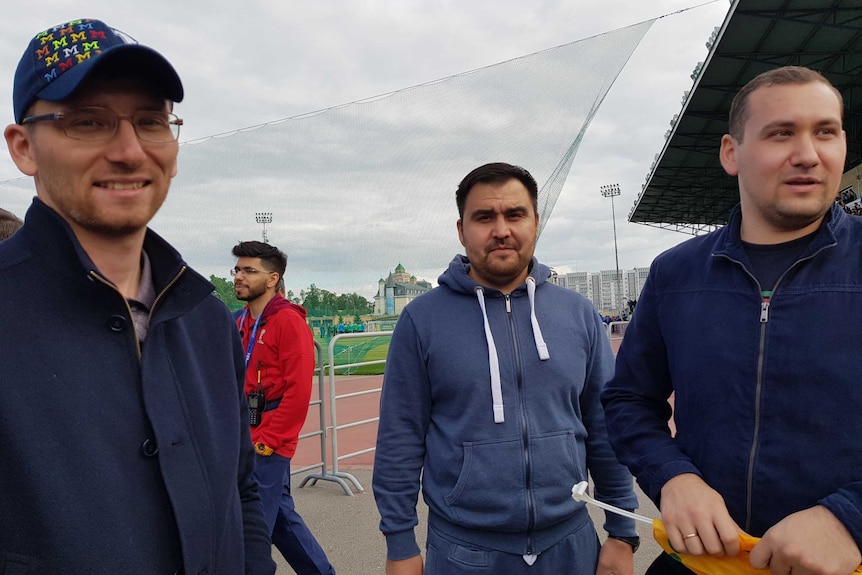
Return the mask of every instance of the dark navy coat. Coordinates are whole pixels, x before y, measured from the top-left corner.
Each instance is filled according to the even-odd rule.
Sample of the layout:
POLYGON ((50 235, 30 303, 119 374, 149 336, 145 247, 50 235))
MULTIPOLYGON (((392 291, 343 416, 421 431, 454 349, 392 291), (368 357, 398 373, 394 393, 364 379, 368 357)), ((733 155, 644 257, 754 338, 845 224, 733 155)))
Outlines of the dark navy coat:
POLYGON ((59 574, 175 573, 198 574, 274 573, 269 541, 253 476, 253 452, 242 391, 243 361, 238 335, 225 306, 211 295, 213 285, 185 265, 175 250, 150 230, 143 246, 150 259, 157 298, 152 310, 146 341, 139 346, 128 305, 122 295, 100 275, 62 218, 36 198, 19 233, 0 243, 0 572, 59 574))

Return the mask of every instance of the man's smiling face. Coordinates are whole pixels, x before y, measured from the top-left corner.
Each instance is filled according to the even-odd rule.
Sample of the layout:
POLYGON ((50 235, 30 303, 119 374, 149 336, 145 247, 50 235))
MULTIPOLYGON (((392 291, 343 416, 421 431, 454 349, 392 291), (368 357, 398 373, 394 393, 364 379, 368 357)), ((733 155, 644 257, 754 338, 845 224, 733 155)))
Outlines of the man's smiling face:
MULTIPOLYGON (((75 229, 82 229, 99 236, 120 237, 143 230, 165 200, 171 180, 177 173, 178 142, 155 143, 140 141, 130 121, 120 119, 115 135, 108 140, 95 142, 70 139, 54 122, 44 122, 18 127, 25 132, 29 142, 29 173, 34 176, 39 197, 62 216, 75 229)), ((145 84, 133 79, 117 81, 94 79, 84 83, 69 101, 59 103, 40 100, 31 108, 31 115, 48 114, 73 108, 96 106, 110 109, 119 116, 130 116, 140 110, 155 110, 170 111, 169 102, 149 90, 145 84)))

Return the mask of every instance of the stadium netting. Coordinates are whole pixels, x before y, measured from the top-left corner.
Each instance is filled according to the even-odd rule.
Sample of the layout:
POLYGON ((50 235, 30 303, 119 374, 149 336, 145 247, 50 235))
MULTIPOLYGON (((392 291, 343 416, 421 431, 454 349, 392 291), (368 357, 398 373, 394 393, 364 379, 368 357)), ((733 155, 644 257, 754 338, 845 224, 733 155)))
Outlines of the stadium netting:
MULTIPOLYGON (((459 180, 472 169, 486 162, 503 161, 526 167, 540 185, 539 207, 542 226, 549 220, 584 135, 606 94, 655 19, 631 26, 461 74, 360 101, 182 144, 179 155, 179 169, 166 202, 150 226, 174 244, 191 265, 206 275, 225 277, 233 261, 229 250, 238 240, 261 239, 261 225, 255 222, 255 212, 272 212, 272 222, 265 227, 269 241, 288 253, 287 287, 297 293, 311 283, 335 293, 356 291, 370 298, 376 293, 376 282, 400 263, 419 278, 434 282, 453 255, 462 251, 454 226, 458 216, 453 195, 459 180)), ((29 177, 0 182, 0 198, 25 210, 35 189, 29 177)))

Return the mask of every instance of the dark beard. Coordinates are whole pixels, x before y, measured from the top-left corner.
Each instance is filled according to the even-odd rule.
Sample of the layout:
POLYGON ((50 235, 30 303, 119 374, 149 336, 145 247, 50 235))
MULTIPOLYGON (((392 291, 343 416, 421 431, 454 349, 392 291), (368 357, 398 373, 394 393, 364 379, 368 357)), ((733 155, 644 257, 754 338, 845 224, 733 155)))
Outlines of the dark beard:
POLYGON ((250 288, 247 289, 247 294, 242 296, 235 293, 235 297, 239 300, 249 302, 253 301, 262 296, 266 294, 266 289, 264 286, 260 291, 256 291, 250 288))

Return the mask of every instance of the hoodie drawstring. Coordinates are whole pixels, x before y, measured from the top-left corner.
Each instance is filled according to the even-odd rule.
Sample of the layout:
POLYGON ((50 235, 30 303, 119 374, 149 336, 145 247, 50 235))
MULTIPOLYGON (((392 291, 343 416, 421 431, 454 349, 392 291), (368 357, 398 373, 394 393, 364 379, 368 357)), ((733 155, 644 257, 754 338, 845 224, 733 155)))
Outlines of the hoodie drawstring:
POLYGON ((483 315, 485 335, 488 347, 488 352, 491 380, 491 386, 494 420, 495 424, 504 422, 504 411, 498 355, 488 320, 486 310, 483 289, 480 285, 475 288, 478 300, 483 315))
POLYGON ((536 347, 540 360, 546 360, 550 358, 548 348, 543 338, 540 327, 537 320, 535 312, 535 296, 536 284, 534 278, 528 277, 526 280, 528 296, 531 309, 531 323, 536 347))
MULTIPOLYGON (((483 288, 476 285, 475 290, 483 316, 484 329, 488 348, 488 355, 490 371, 494 421, 496 423, 504 423, 504 410, 499 363, 499 359, 487 315, 483 288)), ((550 358, 548 348, 543 338, 535 313, 535 280, 531 277, 527 277, 527 284, 528 297, 531 309, 531 324, 536 347, 540 360, 546 360, 550 358)))

